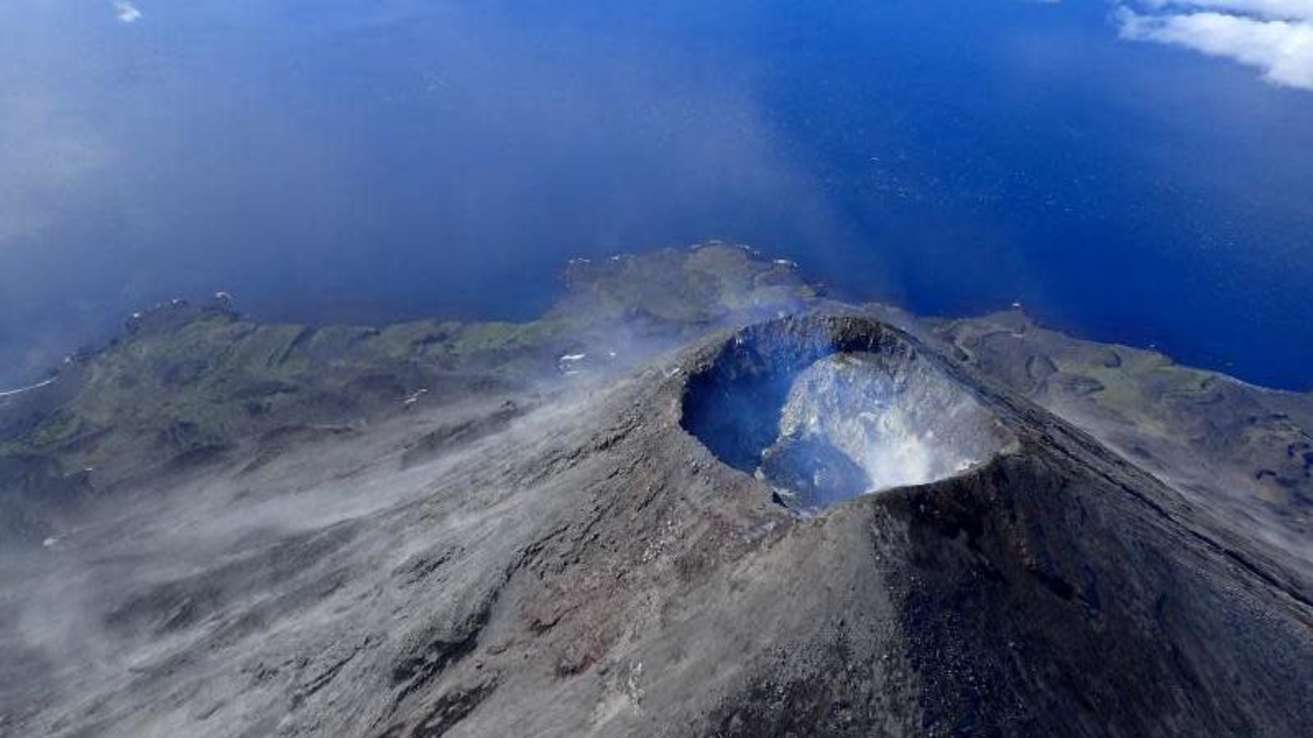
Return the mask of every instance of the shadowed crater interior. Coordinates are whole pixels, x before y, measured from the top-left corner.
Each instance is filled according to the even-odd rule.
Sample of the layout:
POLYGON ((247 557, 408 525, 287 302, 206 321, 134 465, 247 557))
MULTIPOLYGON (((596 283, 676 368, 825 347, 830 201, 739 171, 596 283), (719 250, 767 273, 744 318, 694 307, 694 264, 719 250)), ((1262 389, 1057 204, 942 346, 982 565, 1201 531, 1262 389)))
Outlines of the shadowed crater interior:
POLYGON ((690 373, 683 400, 682 426, 727 464, 768 482, 788 507, 807 514, 852 497, 894 487, 924 483, 956 475, 991 458, 1011 442, 1011 436, 968 387, 956 379, 937 356, 926 354, 911 337, 877 322, 855 317, 784 318, 746 328, 719 346, 690 373))

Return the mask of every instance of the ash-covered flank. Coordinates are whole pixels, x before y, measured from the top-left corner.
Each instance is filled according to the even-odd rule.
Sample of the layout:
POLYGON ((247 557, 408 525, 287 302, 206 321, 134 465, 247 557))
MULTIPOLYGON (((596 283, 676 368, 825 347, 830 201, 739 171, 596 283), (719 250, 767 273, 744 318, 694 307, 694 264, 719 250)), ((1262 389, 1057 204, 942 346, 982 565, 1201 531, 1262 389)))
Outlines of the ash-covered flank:
POLYGON ((262 325, 219 310, 187 316, 172 305, 106 349, 75 358, 54 384, 0 400, 0 738, 177 735, 193 738, 469 738, 487 736, 678 738, 993 736, 1036 738, 1155 736, 1306 737, 1313 722, 1313 590, 1300 519, 1313 398, 1262 391, 1124 347, 1082 343, 1034 327, 1015 314, 948 322, 900 322, 916 339, 882 323, 906 315, 853 306, 837 317, 785 317, 732 334, 702 335, 707 325, 740 325, 785 311, 806 290, 741 248, 710 246, 583 270, 574 300, 547 319, 524 325, 422 322, 377 329, 262 325), (893 468, 947 477, 858 497, 809 518, 771 503, 771 485, 752 476, 767 458, 814 485, 817 469, 849 469, 833 478, 863 491, 880 475, 848 442, 880 439, 893 468), (635 372, 563 374, 559 356, 605 356, 623 333, 635 372), (1259 494, 1288 489, 1280 506, 1259 494))
POLYGON ((889 488, 926 483, 959 474, 991 458, 1010 442, 1010 436, 987 409, 936 360, 919 351, 911 338, 870 321, 813 320, 776 322, 750 328, 734 336, 711 362, 691 378, 684 403, 684 427, 726 463, 770 483, 781 500, 798 511, 812 512, 853 497, 889 488))

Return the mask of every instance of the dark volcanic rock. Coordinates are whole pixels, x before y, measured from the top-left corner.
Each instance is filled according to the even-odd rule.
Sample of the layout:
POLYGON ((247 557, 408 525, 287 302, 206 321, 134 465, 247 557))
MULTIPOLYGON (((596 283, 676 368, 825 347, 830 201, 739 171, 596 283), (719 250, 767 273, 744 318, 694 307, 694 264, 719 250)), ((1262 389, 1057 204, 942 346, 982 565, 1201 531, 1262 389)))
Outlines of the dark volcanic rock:
POLYGON ((821 508, 858 496, 871 490, 871 479, 861 467, 842 451, 823 439, 801 438, 784 438, 761 453, 760 473, 772 484, 796 495, 796 502, 792 498, 789 503, 803 509, 821 508))
MULTIPOLYGON (((1302 736, 1313 721, 1313 607, 1303 587, 1309 560, 1240 532, 1232 500, 1150 466, 1184 458, 1156 429, 1185 426, 1196 403, 1211 402, 1216 433, 1189 449, 1213 448, 1219 459, 1262 448, 1261 480, 1245 467, 1246 484, 1303 485, 1309 450, 1302 400, 1255 399, 1225 381, 1181 376, 1120 346, 1113 367, 1106 347, 1075 350, 1038 330, 971 322, 908 325, 920 338, 854 312, 773 320, 699 339, 673 355, 658 353, 691 330, 679 321, 733 325, 756 316, 789 275, 733 249, 713 247, 644 262, 575 269, 575 302, 621 321, 641 308, 648 351, 628 372, 560 377, 557 350, 596 353, 611 345, 597 323, 483 327, 419 324, 376 331, 242 327, 237 348, 164 381, 115 351, 88 361, 89 388, 110 389, 132 373, 153 393, 134 411, 144 438, 111 412, 140 388, 104 397, 71 391, 41 422, 12 425, 44 434, 6 447, 4 477, 61 499, 50 546, 6 544, 0 578, 0 735, 383 736, 1124 736, 1157 735, 1302 736), (950 465, 925 462, 923 477, 870 493, 873 466, 849 441, 889 441, 958 454, 950 465), (773 502, 779 487, 808 491, 833 503, 806 516, 773 502), (166 469, 167 450, 218 443, 224 452, 183 469, 166 469), (161 446, 148 472, 132 476, 109 451, 161 446), (80 482, 63 470, 89 453, 111 465, 80 482), (646 291, 610 281, 661 274, 646 291), (336 351, 351 358, 322 376, 313 372, 336 351), (1157 424, 1112 423, 1132 407, 1157 424), (1080 428, 1036 403, 1041 401, 1082 421, 1080 428), (241 404, 268 405, 254 417, 241 404)), ((133 352, 190 358, 234 330, 233 318, 145 330, 133 352)))
POLYGON ((1051 415, 982 388, 988 402, 1020 440, 1020 447, 960 477, 862 498, 793 533, 795 537, 832 542, 837 530, 861 529, 851 544, 831 543, 860 562, 851 579, 842 566, 813 574, 826 580, 824 596, 789 598, 791 608, 809 610, 817 632, 791 647, 788 663, 776 664, 770 690, 752 682, 718 710, 724 735, 784 735, 789 727, 811 734, 866 735, 883 728, 894 734, 1011 735, 1295 735, 1313 707, 1307 682, 1313 663, 1309 605, 1298 594, 1275 584, 1240 552, 1230 550, 1190 526, 1188 509, 1174 492, 1105 451, 1051 415), (861 627, 863 603, 853 595, 871 585, 870 578, 895 613, 885 630, 861 627), (875 694, 870 684, 891 683, 911 691, 916 710, 891 726, 883 708, 898 696, 875 694))

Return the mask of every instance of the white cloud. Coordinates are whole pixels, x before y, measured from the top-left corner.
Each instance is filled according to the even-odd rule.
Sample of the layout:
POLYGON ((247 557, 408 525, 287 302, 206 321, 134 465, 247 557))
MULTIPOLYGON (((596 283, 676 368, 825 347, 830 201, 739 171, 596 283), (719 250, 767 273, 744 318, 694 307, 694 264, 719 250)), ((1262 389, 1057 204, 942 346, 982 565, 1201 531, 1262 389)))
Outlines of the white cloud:
POLYGON ((1238 14, 1269 19, 1286 20, 1313 20, 1313 0, 1142 0, 1144 5, 1160 10, 1170 8, 1186 8, 1225 11, 1231 14, 1238 14))
POLYGON ((118 20, 124 23, 129 24, 138 20, 142 17, 142 13, 137 7, 127 0, 116 0, 113 4, 116 12, 116 16, 118 20))
POLYGON ((1216 57, 1227 58, 1262 70, 1265 80, 1278 84, 1313 91, 1313 19, 1313 0, 1191 0, 1187 3, 1173 0, 1148 0, 1147 4, 1159 7, 1183 5, 1231 9, 1236 12, 1219 12, 1211 10, 1161 14, 1142 14, 1123 6, 1116 13, 1122 37, 1129 40, 1158 42, 1188 48, 1216 57), (1267 18, 1267 11, 1274 11, 1279 6, 1286 8, 1283 12, 1304 13, 1288 20, 1267 18), (1243 14, 1246 10, 1256 15, 1243 14))

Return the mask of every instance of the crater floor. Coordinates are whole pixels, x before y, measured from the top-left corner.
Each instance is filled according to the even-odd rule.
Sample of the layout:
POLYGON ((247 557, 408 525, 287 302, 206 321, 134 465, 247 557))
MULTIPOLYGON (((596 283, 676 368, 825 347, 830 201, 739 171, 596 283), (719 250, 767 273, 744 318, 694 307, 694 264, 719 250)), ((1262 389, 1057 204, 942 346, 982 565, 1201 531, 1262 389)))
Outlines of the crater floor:
POLYGON ((771 484, 779 500, 801 513, 812 513, 856 496, 900 486, 922 484, 954 476, 982 463, 1009 445, 1009 433, 977 399, 968 385, 953 378, 909 336, 880 324, 814 319, 761 324, 734 334, 727 350, 692 375, 683 424, 724 462, 771 484), (868 335, 836 335, 839 330, 868 331, 868 335))

